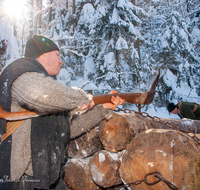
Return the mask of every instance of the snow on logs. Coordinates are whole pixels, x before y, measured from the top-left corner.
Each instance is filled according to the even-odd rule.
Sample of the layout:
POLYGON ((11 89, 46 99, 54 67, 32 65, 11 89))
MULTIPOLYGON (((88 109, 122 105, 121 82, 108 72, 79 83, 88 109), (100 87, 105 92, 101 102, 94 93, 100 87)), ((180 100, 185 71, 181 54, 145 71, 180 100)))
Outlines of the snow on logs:
POLYGON ((109 154, 110 153, 103 150, 94 154, 90 160, 89 165, 91 175, 94 182, 101 187, 103 187, 105 188, 120 184, 122 183, 121 178, 119 172, 120 163, 117 156, 115 155, 114 157, 109 154), (114 159, 115 156, 118 159, 114 159))
MULTIPOLYGON (((115 189, 117 186, 119 188, 134 182, 142 181, 139 185, 129 185, 128 189, 157 190, 167 190, 170 188, 162 181, 152 186, 146 184, 143 180, 146 174, 156 171, 160 172, 163 177, 179 189, 188 189, 186 190, 200 189, 200 145, 189 136, 177 130, 170 129, 165 125, 154 121, 148 117, 143 117, 139 114, 131 113, 121 114, 117 113, 109 120, 103 120, 98 127, 72 141, 69 146, 69 156, 70 158, 65 167, 65 175, 64 179, 68 188, 78 190, 115 189)), ((162 119, 162 121, 169 122, 173 124, 174 129, 178 129, 189 130, 196 133, 200 133, 200 121, 168 119, 162 119)), ((158 180, 154 175, 150 175, 146 180, 151 183, 158 180)))

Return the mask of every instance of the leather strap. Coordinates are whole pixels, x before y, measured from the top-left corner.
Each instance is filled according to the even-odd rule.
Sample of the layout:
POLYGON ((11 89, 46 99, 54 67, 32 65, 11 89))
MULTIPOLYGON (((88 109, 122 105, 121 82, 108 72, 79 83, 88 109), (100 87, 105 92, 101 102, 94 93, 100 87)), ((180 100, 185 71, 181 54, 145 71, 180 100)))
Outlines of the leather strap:
POLYGON ((193 108, 192 112, 195 112, 197 109, 199 105, 195 103, 195 107, 193 108))
MULTIPOLYGON (((22 124, 25 120, 21 120, 17 121, 8 121, 6 125, 6 133, 2 134, 1 137, 1 143, 9 136, 22 124)), ((27 111, 23 108, 18 112, 25 111, 27 111)))

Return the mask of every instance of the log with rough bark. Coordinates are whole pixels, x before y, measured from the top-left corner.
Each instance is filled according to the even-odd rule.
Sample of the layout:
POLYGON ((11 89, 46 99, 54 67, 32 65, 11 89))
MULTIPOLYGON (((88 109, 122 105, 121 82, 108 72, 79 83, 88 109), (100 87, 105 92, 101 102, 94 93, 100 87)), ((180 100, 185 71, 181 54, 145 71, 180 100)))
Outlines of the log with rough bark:
MULTIPOLYGON (((189 190, 200 189, 200 146, 190 137, 184 133, 169 129, 170 130, 162 129, 149 129, 139 134, 134 138, 126 149, 122 157, 122 160, 120 168, 120 174, 122 178, 125 183, 132 183, 139 180, 143 180, 146 174, 156 171, 160 172, 162 176, 179 189, 185 189, 189 190)), ((152 186, 147 185, 144 181, 138 185, 131 185, 130 188, 136 190, 168 190, 169 188, 162 180, 160 182, 152 186)), ((150 175, 147 179, 150 183, 159 179, 153 176, 155 175, 150 175)))
POLYGON ((89 158, 85 159, 69 159, 65 167, 65 172, 64 181, 69 189, 78 190, 98 190, 102 189, 100 188, 93 182, 89 169, 89 158))
MULTIPOLYGON (((160 118, 161 123, 160 121, 159 123, 159 118, 155 120, 158 120, 158 122, 154 121, 149 117, 145 117, 140 115, 136 113, 120 113, 120 115, 126 119, 129 122, 131 130, 132 130, 135 135, 136 135, 140 132, 151 128, 164 129, 169 129, 169 127, 162 123, 167 123, 167 122, 173 125, 174 129, 179 129, 179 128, 186 131, 187 130, 188 130, 195 133, 200 133, 200 121, 198 120, 182 119, 178 119, 160 118)), ((153 118, 153 115, 152 116, 153 118)))
POLYGON ((119 174, 119 171, 120 163, 117 156, 119 155, 115 153, 110 153, 104 150, 102 150, 93 155, 91 159, 90 158, 89 166, 91 175, 94 182, 101 187, 105 188, 120 184, 122 184, 121 178, 119 174))
POLYGON ((69 145, 68 152, 68 156, 71 158, 84 158, 88 157, 92 155, 98 151, 102 149, 103 149, 103 147, 100 141, 98 132, 98 128, 95 128, 90 131, 84 134, 78 138, 75 138, 77 139, 71 141, 69 145))
MULTIPOLYGON (((164 124, 154 121, 150 118, 148 117, 144 117, 138 114, 134 113, 117 113, 113 115, 113 117, 109 120, 103 120, 100 125, 99 128, 99 135, 102 145, 103 143, 104 149, 105 149, 111 152, 116 152, 125 149, 127 145, 133 137, 137 135, 141 132, 151 128, 160 129, 171 129, 164 124)), ((173 124, 174 129, 190 130, 191 132, 200 133, 200 121, 194 120, 182 119, 169 119, 161 118, 160 120, 164 122, 167 122, 173 124)))

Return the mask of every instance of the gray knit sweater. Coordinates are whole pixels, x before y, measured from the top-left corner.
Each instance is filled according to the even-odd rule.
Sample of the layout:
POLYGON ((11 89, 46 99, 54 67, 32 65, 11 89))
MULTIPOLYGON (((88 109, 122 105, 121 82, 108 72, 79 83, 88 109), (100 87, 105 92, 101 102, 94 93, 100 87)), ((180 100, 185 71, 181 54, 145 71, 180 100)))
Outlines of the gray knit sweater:
MULTIPOLYGON (((64 85, 59 82, 54 80, 50 77, 46 77, 44 74, 35 72, 28 72, 23 74, 15 80, 12 86, 11 90, 12 96, 11 111, 19 111, 23 105, 27 106, 31 109, 36 110, 40 112, 51 111, 60 111, 71 110, 71 113, 73 113, 83 104, 89 105, 90 99, 86 93, 82 90, 78 88, 74 87, 69 87, 64 85)), ((30 142, 31 120, 27 118, 17 130, 13 132, 12 137, 11 164, 11 179, 18 179, 25 173, 31 176, 33 175, 32 170, 31 150, 30 146, 30 142)), ((113 112, 109 110, 104 109, 102 105, 98 105, 83 114, 72 118, 70 128, 71 132, 70 137, 73 138, 89 130, 96 124, 106 117, 110 117, 113 112)))

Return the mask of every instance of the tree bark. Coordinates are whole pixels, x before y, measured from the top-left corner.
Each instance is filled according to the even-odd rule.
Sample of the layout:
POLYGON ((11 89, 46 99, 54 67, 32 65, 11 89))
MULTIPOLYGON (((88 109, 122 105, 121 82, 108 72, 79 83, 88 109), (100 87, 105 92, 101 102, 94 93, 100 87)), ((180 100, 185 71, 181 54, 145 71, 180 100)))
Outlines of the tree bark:
MULTIPOLYGON (((159 171, 164 178, 175 185, 178 189, 182 189, 186 187, 188 190, 199 189, 200 187, 200 165, 199 167, 200 159, 200 148, 193 139, 184 133, 169 129, 170 130, 160 129, 150 129, 141 133, 134 138, 129 145, 123 155, 120 169, 120 173, 122 178, 125 183, 132 183, 139 180, 143 180, 145 175, 150 172, 159 171)), ((132 189, 137 190, 161 190, 159 189, 166 190, 170 188, 162 181, 152 186, 149 186, 144 182, 139 185, 133 185, 129 187, 132 189)), ((147 178, 149 183, 159 179, 152 175, 147 178)))
POLYGON ((77 21, 75 17, 76 9, 76 2, 77 1, 73 0, 73 11, 72 9, 73 17, 73 32, 74 32, 77 25, 77 21))
MULTIPOLYGON (((53 19, 53 16, 52 11, 53 13, 53 9, 54 8, 50 7, 49 14, 49 21, 50 23, 53 19)), ((53 0, 50 0, 50 4, 53 4, 53 0)))
MULTIPOLYGON (((140 132, 151 128, 164 129, 171 129, 166 125, 159 122, 153 121, 151 118, 142 116, 138 114, 134 113, 120 113, 120 115, 126 119, 129 123, 131 129, 134 135, 136 135, 140 133, 140 132)), ((174 119, 164 118, 160 118, 160 121, 163 122, 167 122, 172 124, 175 130, 181 129, 186 131, 188 130, 194 133, 200 133, 200 122, 199 120, 181 119, 174 119)))
POLYGON ((134 5, 136 5, 136 2, 135 4, 136 0, 131 0, 131 3, 134 5))
POLYGON ((68 12, 69 5, 68 4, 69 2, 70 1, 66 0, 66 8, 68 12))
MULTIPOLYGON (((32 37, 34 33, 34 28, 33 30, 34 26, 34 20, 33 19, 29 21, 30 25, 29 23, 29 36, 32 37)), ((34 1, 32 0, 30 0, 30 4, 29 2, 30 6, 30 10, 31 10, 29 14, 30 14, 30 18, 32 18, 34 14, 34 1)))
MULTIPOLYGON (((39 14, 37 18, 37 25, 38 27, 36 28, 41 28, 42 22, 42 14, 39 14)), ((38 0, 36 1, 37 5, 37 10, 41 11, 42 9, 42 0, 38 0)))
POLYGON ((105 188, 120 184, 122 183, 119 173, 120 162, 117 160, 116 153, 109 154, 107 151, 103 150, 104 151, 100 151, 93 155, 94 156, 90 159, 89 166, 91 175, 94 182, 98 185, 104 188, 105 188))

